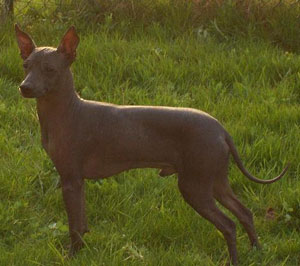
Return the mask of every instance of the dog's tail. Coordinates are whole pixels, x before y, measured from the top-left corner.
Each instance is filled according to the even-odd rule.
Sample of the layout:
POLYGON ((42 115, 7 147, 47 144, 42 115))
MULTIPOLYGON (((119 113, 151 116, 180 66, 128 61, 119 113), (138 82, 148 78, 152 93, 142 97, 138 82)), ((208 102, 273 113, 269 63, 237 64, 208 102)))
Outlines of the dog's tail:
POLYGON ((230 135, 228 134, 226 134, 225 140, 230 149, 232 155, 237 165, 240 170, 246 177, 252 181, 263 184, 269 184, 274 182, 280 179, 284 176, 290 165, 288 164, 280 174, 276 177, 272 179, 267 180, 263 180, 256 177, 250 174, 245 168, 240 158, 236 148, 230 135))

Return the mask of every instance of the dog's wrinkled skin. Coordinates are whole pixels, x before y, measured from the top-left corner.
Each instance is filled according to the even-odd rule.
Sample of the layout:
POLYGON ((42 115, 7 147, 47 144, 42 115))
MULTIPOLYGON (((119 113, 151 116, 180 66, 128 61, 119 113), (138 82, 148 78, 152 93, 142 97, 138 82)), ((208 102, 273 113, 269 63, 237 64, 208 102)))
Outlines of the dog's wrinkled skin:
POLYGON ((68 216, 72 255, 83 246, 82 237, 88 230, 85 211, 84 188, 84 178, 105 178, 132 168, 161 168, 160 176, 165 176, 177 173, 179 189, 187 203, 191 205, 198 213, 211 222, 222 232, 227 243, 232 264, 237 265, 236 235, 235 223, 216 207, 215 198, 236 216, 247 232, 252 246, 258 246, 258 239, 255 231, 251 212, 241 204, 230 188, 227 177, 229 154, 231 153, 242 173, 253 181, 260 183, 271 183, 281 178, 285 173, 287 168, 276 178, 269 180, 260 180, 250 175, 244 167, 238 155, 231 138, 217 120, 206 113, 195 109, 147 106, 119 106, 105 103, 82 100, 75 92, 70 66, 75 59, 79 39, 73 26, 68 30, 57 49, 49 47, 36 47, 31 38, 16 25, 15 29, 20 52, 23 59, 26 76, 20 87, 21 95, 27 98, 36 98, 38 115, 40 122, 43 146, 53 162, 61 178, 62 193, 68 216))

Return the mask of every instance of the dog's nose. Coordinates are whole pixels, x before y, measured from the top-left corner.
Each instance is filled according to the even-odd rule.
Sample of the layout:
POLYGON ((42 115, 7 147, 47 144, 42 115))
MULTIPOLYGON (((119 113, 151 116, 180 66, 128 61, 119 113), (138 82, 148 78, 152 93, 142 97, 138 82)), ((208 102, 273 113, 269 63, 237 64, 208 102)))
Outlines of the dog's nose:
POLYGON ((21 83, 20 88, 22 92, 22 93, 27 94, 31 92, 31 88, 27 85, 26 84, 22 84, 21 83))

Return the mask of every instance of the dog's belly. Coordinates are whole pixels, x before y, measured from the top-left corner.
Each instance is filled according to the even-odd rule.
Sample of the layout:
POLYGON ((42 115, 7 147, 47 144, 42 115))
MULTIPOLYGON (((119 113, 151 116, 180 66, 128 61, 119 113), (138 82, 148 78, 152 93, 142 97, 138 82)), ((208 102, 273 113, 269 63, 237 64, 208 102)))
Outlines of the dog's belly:
POLYGON ((104 163, 99 160, 91 158, 83 165, 83 174, 85 178, 90 179, 106 178, 124 171, 132 169, 141 168, 153 168, 162 169, 161 173, 164 173, 160 176, 165 176, 176 173, 175 167, 169 163, 161 162, 110 162, 104 163))
POLYGON ((83 170, 83 174, 85 178, 90 179, 106 178, 114 175, 126 170, 131 169, 128 166, 120 164, 112 164, 108 165, 102 164, 98 162, 89 162, 84 166, 83 170))

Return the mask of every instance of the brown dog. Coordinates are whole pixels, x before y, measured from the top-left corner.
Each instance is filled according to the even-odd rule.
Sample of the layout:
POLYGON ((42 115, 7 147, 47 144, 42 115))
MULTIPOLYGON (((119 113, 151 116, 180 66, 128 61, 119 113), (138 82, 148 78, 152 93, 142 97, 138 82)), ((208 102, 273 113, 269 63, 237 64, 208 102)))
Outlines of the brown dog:
POLYGON ((105 178, 132 168, 161 168, 160 176, 164 176, 178 173, 178 185, 183 197, 198 213, 211 222, 222 232, 227 242, 231 261, 236 266, 237 259, 235 223, 221 212, 215 203, 214 197, 235 215, 247 231, 252 245, 258 245, 251 212, 241 204, 231 190, 227 177, 229 154, 231 153, 241 172, 252 181, 265 184, 274 182, 284 175, 287 168, 276 178, 269 180, 261 180, 254 177, 244 168, 231 138, 217 120, 206 113, 195 109, 147 106, 120 106, 99 102, 87 101, 80 98, 75 91, 70 66, 74 60, 79 39, 73 26, 68 30, 57 49, 49 47, 36 47, 31 38, 16 25, 15 29, 26 76, 20 87, 20 93, 27 98, 36 98, 42 137, 42 144, 60 174, 63 196, 68 216, 71 245, 71 255, 83 245, 82 236, 88 231, 85 211, 84 188, 84 179, 105 178))

